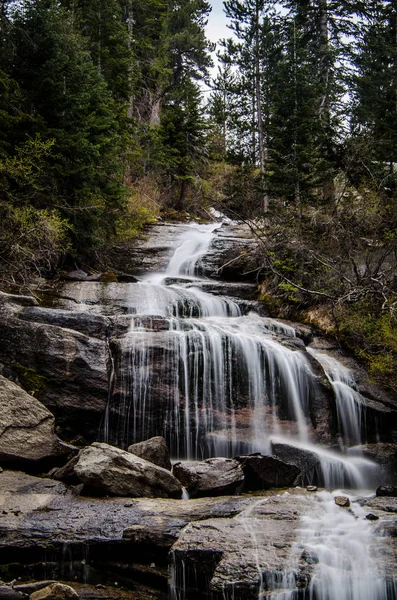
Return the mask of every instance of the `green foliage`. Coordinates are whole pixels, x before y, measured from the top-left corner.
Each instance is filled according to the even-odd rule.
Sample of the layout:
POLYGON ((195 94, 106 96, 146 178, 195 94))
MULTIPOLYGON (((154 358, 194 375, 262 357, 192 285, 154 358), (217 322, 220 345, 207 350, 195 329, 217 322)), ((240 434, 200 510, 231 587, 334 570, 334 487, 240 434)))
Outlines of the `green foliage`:
POLYGON ((0 261, 3 275, 8 282, 22 281, 27 282, 31 277, 50 273, 56 266, 60 258, 68 249, 68 236, 70 229, 69 223, 54 210, 36 209, 30 206, 17 207, 4 205, 0 207, 0 261))
POLYGON ((34 369, 26 367, 18 363, 14 363, 10 366, 13 372, 18 378, 18 381, 21 387, 28 393, 32 396, 39 398, 46 389, 47 387, 47 382, 46 378, 38 374, 34 369))
POLYGON ((388 312, 377 311, 374 305, 365 300, 350 307, 344 309, 338 316, 339 327, 338 328, 339 334, 344 343, 350 347, 355 353, 359 357, 365 362, 374 381, 387 388, 397 391, 397 322, 395 317, 388 312))

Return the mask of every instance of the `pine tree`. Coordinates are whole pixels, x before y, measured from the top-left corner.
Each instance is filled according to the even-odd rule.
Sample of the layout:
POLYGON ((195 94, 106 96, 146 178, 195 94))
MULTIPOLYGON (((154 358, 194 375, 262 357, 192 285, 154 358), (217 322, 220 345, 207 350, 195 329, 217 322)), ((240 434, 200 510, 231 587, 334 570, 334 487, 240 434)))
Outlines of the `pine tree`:
POLYGON ((354 60, 357 71, 354 80, 355 86, 354 90, 355 104, 353 111, 353 139, 358 147, 365 148, 365 153, 361 153, 360 160, 363 170, 355 169, 355 175, 379 184, 382 180, 384 186, 395 186, 394 164, 397 160, 397 2, 393 1, 370 3, 366 13, 366 18, 360 29, 354 60))
POLYGON ((120 141, 118 110, 104 79, 92 61, 84 40, 78 32, 74 30, 70 14, 54 0, 38 0, 25 2, 13 21, 12 40, 15 52, 11 76, 18 81, 25 94, 25 110, 30 115, 31 127, 25 132, 31 135, 39 134, 43 141, 54 139, 53 151, 46 172, 48 186, 45 194, 38 194, 34 203, 39 208, 56 207, 73 224, 76 244, 80 247, 90 245, 96 236, 104 237, 112 227, 113 216, 122 206, 124 191, 122 184, 119 159, 120 141))

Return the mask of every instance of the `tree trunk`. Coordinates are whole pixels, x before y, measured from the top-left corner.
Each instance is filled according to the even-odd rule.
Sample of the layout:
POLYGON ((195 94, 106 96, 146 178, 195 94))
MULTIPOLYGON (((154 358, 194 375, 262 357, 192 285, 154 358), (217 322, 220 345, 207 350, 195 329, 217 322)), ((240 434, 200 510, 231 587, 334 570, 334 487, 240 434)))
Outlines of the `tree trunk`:
MULTIPOLYGON (((261 80, 260 57, 260 13, 259 0, 257 0, 255 7, 256 14, 255 15, 255 89, 256 103, 257 121, 258 135, 259 157, 259 165, 262 176, 263 183, 264 185, 265 167, 265 146, 263 121, 261 91, 261 80)), ((267 214, 269 206, 268 195, 264 189, 263 204, 263 212, 267 214)))

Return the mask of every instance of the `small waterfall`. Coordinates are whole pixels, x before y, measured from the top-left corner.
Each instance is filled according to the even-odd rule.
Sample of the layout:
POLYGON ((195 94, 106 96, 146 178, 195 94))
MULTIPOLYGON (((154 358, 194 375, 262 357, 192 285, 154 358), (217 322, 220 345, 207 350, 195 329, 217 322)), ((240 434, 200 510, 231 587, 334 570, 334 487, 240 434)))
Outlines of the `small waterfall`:
POLYGON ((311 500, 305 515, 301 518, 301 524, 296 541, 293 546, 290 562, 291 566, 296 565, 296 574, 292 578, 290 572, 284 574, 276 584, 276 591, 267 596, 271 600, 297 600, 301 598, 312 600, 395 600, 397 596, 397 582, 385 577, 376 548, 380 532, 374 531, 374 524, 365 518, 366 512, 358 503, 353 500, 349 509, 339 507, 335 503, 334 499, 338 492, 331 493, 323 491, 316 494, 311 500), (298 589, 297 582, 308 581, 308 591, 298 589))
POLYGON ((349 445, 357 445, 362 443, 362 424, 365 407, 365 400, 357 390, 355 381, 351 371, 334 358, 309 347, 308 352, 322 365, 327 376, 335 392, 338 423, 338 429, 343 436, 345 442, 349 445))

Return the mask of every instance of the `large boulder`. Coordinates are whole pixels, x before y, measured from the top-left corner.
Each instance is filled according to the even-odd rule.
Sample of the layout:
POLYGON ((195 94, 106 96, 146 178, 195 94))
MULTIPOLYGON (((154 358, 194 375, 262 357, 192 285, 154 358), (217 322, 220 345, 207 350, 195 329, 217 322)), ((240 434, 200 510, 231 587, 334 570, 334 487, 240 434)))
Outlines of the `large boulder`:
POLYGON ((95 443, 80 451, 74 470, 78 478, 84 485, 83 492, 88 494, 101 495, 141 497, 180 498, 182 494, 182 487, 178 480, 168 471, 128 452, 104 443, 95 443))
POLYGON ((227 495, 237 493, 241 490, 244 480, 244 473, 242 467, 236 460, 224 458, 212 458, 201 462, 179 462, 173 465, 173 472, 185 488, 191 497, 197 497, 227 495))
POLYGON ((300 470, 297 466, 290 464, 271 456, 266 456, 259 454, 235 457, 241 465, 243 469, 245 477, 244 487, 246 490, 253 491, 263 489, 291 487, 300 477, 300 470))
POLYGON ((315 452, 302 448, 283 443, 272 443, 272 453, 275 457, 284 462, 296 466, 299 470, 301 474, 298 481, 294 483, 305 485, 317 480, 318 473, 321 473, 321 466, 319 457, 315 452))
POLYGON ((74 600, 79 598, 79 597, 75 590, 71 587, 67 585, 60 583, 56 582, 37 591, 33 592, 30 596, 30 600, 74 600))
POLYGON ((133 444, 127 448, 129 452, 167 470, 171 470, 170 454, 165 439, 160 436, 156 436, 147 440, 133 444))
POLYGON ((46 462, 69 452, 71 448, 61 442, 54 432, 54 416, 37 400, 14 383, 0 375, 0 401, 1 405, 0 420, 0 461, 3 466, 8 465, 25 467, 29 465, 46 462))

